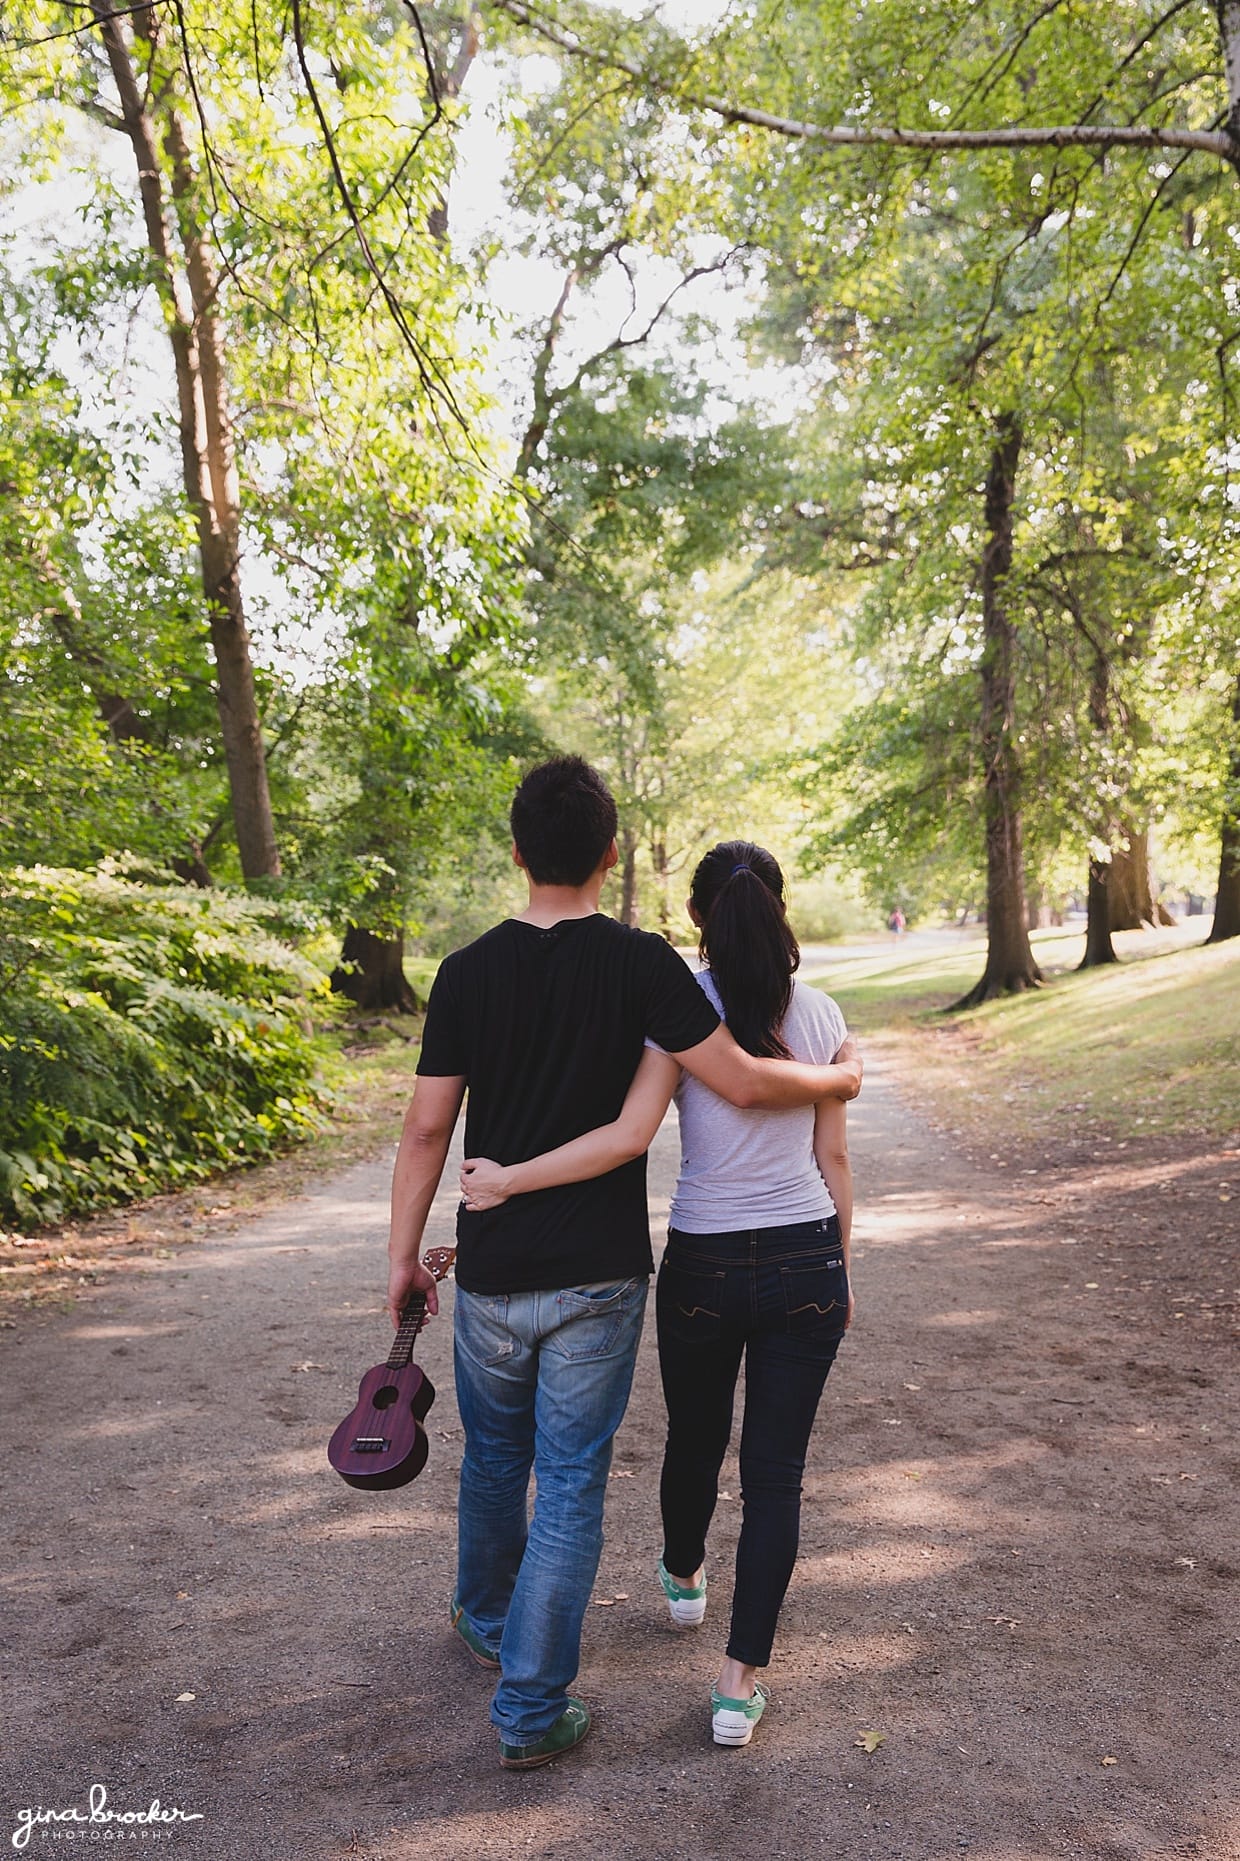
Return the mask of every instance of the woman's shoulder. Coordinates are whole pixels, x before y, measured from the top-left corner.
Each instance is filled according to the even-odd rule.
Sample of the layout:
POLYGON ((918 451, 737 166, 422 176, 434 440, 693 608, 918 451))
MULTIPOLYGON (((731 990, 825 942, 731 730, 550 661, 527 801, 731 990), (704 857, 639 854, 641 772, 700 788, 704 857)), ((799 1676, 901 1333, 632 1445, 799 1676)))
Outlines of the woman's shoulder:
POLYGON ((824 991, 798 978, 794 978, 793 989, 786 1024, 828 1033, 836 1038, 836 1048, 845 1038, 846 1024, 838 1004, 824 991))
POLYGON ((833 998, 822 989, 798 976, 793 978, 793 1001, 805 1006, 809 1012, 826 1013, 842 1017, 842 1012, 833 998))

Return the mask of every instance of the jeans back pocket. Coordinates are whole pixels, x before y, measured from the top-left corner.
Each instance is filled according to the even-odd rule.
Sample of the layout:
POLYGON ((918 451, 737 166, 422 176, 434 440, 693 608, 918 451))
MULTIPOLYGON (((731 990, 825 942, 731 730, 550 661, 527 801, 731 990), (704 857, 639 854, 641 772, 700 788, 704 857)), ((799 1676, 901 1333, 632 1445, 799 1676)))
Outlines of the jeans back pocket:
POLYGON ((842 1333, 845 1329, 848 1301, 848 1276, 841 1256, 833 1251, 813 1262, 779 1267, 788 1330, 799 1333, 818 1332, 825 1336, 842 1333))
POLYGON ((657 1308, 660 1325, 684 1336, 700 1339, 719 1337, 721 1327, 725 1271, 678 1258, 669 1253, 664 1259, 659 1275, 657 1291, 657 1308))

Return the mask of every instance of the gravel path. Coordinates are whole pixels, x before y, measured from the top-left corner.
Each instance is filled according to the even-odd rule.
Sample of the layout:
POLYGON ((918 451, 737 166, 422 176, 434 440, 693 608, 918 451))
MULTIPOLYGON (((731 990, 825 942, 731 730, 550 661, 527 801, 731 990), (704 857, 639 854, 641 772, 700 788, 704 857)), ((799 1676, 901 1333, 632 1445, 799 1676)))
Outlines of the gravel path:
MULTIPOLYGON (((153 1851, 184 1861, 414 1861, 588 1857, 1027 1861, 1080 1856, 1095 1861, 1240 1861, 1236 1688, 1237 1473, 1234 1355, 1172 1295, 1196 1270, 1176 1243, 1171 1166, 1085 1177, 969 1164, 899 1096, 879 1049, 851 1120, 858 1189, 858 1321, 831 1376, 808 1470, 802 1549, 770 1671, 773 1701, 751 1748, 729 1753, 711 1745, 706 1697, 724 1628, 739 1507, 735 1460, 727 1463, 711 1551, 712 1616, 699 1634, 676 1636, 653 1589, 661 1428, 652 1322, 615 1460, 603 1562, 578 1687, 598 1716, 585 1748, 535 1774, 502 1773, 486 1714, 488 1683, 447 1629, 460 1435, 451 1392, 449 1324, 433 1324, 418 1355, 438 1387, 427 1473, 403 1492, 365 1497, 328 1472, 323 1444, 387 1339, 379 1311, 389 1157, 330 1180, 276 1212, 188 1246, 1 1336, 5 1560, 0 1828, 7 1839, 24 1807, 84 1810, 92 1783, 121 1811, 160 1800, 202 1819, 159 1829, 62 1823, 33 1830, 28 1855, 153 1851)), ((674 1124, 661 1133, 650 1173, 656 1234, 663 1223, 675 1160, 674 1124)), ((430 1239, 449 1239, 454 1197, 442 1195, 430 1239)), ((1191 1179, 1209 1189, 1220 1162, 1207 1156, 1191 1179)))

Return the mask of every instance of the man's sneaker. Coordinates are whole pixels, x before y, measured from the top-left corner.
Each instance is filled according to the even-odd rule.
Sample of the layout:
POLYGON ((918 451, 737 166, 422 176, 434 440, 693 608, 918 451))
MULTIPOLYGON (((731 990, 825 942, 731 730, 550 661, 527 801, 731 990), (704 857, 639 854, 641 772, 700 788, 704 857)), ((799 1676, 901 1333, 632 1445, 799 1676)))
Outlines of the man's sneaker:
POLYGON ((516 1770, 538 1767, 575 1748, 586 1737, 591 1725, 590 1713, 581 1700, 569 1696, 566 1710, 545 1735, 536 1743, 524 1745, 510 1744, 501 1738, 499 1748, 501 1767, 516 1770))
POLYGON ((768 1688, 756 1681, 754 1693, 747 1702, 721 1696, 715 1687, 711 1694, 713 1739, 716 1744, 726 1746, 743 1746, 748 1744, 765 1708, 769 1695, 768 1688))
POLYGON ((707 1581, 704 1572, 699 1584, 691 1586, 682 1585, 668 1574, 663 1559, 659 1560, 657 1575, 667 1601, 672 1621, 678 1627, 682 1628, 699 1626, 703 1622, 706 1610, 707 1581))
POLYGON ((486 1644, 469 1623, 454 1595, 450 1604, 451 1624, 476 1663, 491 1671, 500 1671, 501 1664, 497 1654, 486 1644))

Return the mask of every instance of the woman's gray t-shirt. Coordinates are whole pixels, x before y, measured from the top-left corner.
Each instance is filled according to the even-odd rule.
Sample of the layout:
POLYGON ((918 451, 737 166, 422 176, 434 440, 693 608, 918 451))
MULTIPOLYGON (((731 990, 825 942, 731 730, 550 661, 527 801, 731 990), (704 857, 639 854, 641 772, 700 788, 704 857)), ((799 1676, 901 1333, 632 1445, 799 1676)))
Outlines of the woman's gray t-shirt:
MULTIPOLYGON (((773 1227, 829 1217, 836 1209, 813 1154, 815 1108, 738 1110, 689 1074, 683 1072, 676 1094, 681 1134, 681 1169, 671 1208, 671 1227, 697 1234, 773 1227)), ((792 999, 780 1033, 794 1060, 830 1065, 848 1033, 838 1004, 820 991, 794 979, 792 999)), ((708 969, 696 975, 711 1004, 723 1015, 723 1005, 708 969)))

